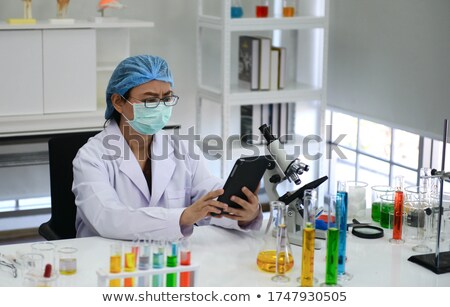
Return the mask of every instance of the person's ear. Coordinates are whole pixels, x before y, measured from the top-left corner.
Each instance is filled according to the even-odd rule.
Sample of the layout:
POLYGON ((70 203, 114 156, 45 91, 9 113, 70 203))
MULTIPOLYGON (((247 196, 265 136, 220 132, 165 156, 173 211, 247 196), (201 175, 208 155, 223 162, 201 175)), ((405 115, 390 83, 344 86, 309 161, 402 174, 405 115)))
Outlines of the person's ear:
POLYGON ((117 112, 120 114, 122 114, 123 110, 123 107, 126 102, 124 98, 121 98, 123 97, 116 93, 114 94, 112 94, 111 98, 112 104, 117 112))

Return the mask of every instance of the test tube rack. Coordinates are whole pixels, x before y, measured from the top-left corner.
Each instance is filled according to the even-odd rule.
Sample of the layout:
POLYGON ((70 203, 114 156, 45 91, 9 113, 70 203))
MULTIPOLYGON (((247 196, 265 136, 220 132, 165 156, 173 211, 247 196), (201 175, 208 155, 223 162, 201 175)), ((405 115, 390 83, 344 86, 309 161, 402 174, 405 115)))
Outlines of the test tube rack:
POLYGON ((190 272, 194 275, 192 287, 197 284, 197 272, 199 268, 199 264, 194 264, 190 265, 183 265, 175 267, 167 267, 156 269, 152 268, 147 270, 137 270, 133 272, 129 272, 111 273, 107 270, 103 268, 97 269, 97 283, 99 287, 108 287, 110 280, 127 278, 140 277, 149 277, 155 275, 161 275, 165 274, 185 272, 190 272))

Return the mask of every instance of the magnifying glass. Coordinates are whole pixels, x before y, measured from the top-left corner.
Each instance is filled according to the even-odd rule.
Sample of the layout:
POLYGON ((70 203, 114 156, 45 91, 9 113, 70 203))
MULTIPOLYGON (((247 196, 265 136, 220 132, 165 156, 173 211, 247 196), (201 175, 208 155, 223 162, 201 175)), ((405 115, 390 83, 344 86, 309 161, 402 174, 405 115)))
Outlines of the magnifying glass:
POLYGON ((351 227, 352 227, 352 234, 358 237, 366 239, 374 239, 381 238, 384 236, 384 232, 382 228, 375 226, 370 225, 365 223, 361 223, 355 219, 352 220, 353 223, 346 226, 351 227))

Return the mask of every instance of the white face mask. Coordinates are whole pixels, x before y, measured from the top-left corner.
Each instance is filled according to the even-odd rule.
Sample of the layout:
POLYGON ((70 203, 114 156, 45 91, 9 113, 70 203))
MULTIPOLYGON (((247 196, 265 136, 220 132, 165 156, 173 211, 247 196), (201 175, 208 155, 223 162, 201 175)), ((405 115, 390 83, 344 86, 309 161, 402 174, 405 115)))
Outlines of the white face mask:
POLYGON ((172 107, 166 106, 162 103, 155 108, 147 108, 144 103, 135 103, 133 104, 128 101, 126 101, 133 106, 134 120, 129 120, 125 117, 132 128, 139 133, 145 135, 152 135, 156 133, 162 129, 166 125, 169 120, 171 116, 172 111, 172 107))

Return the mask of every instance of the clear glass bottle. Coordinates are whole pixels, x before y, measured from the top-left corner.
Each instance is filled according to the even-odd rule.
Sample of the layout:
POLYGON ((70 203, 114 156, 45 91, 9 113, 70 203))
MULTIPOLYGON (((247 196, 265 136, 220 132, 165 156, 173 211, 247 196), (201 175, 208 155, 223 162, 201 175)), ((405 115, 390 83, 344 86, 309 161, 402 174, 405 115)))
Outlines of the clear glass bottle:
POLYGON ((244 14, 241 2, 241 0, 233 0, 231 4, 231 18, 239 18, 243 17, 243 13, 244 14))
POLYGON ((270 217, 264 235, 264 243, 257 256, 257 265, 260 270, 271 273, 283 274, 289 271, 293 268, 294 262, 291 249, 286 230, 286 207, 284 203, 279 201, 272 201, 270 204, 270 217), (278 251, 278 258, 277 255, 277 249, 278 251))
POLYGON ((283 17, 293 17, 295 16, 296 6, 296 0, 283 0, 283 17))

